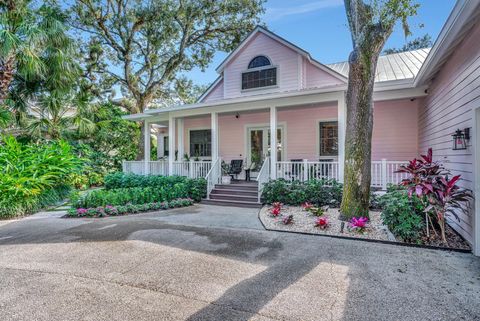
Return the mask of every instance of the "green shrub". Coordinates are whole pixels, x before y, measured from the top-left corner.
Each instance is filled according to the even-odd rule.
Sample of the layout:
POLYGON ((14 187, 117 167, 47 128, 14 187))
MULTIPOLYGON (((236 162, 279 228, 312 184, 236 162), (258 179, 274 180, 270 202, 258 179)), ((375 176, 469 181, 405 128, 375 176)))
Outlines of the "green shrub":
POLYGON ((171 208, 185 207, 193 204, 193 200, 189 198, 185 198, 181 199, 174 199, 169 202, 157 202, 141 204, 129 204, 125 205, 113 206, 109 205, 90 208, 72 208, 67 211, 67 216, 74 217, 95 217, 114 216, 128 214, 133 214, 143 212, 158 210, 165 210, 171 208))
POLYGON ((38 144, 22 144, 13 137, 7 136, 0 141, 0 218, 10 217, 32 213, 59 201, 68 194, 71 174, 79 171, 82 162, 73 153, 70 145, 62 141, 38 144))
POLYGON ((270 204, 274 202, 280 202, 289 205, 298 205, 307 202, 320 206, 328 205, 334 207, 338 207, 341 201, 342 195, 342 184, 341 184, 334 180, 312 180, 305 182, 295 181, 291 182, 284 179, 280 179, 276 180, 272 180, 265 184, 263 188, 262 197, 264 202, 270 204))
POLYGON ((173 185, 168 185, 152 187, 143 187, 121 188, 106 190, 95 190, 85 194, 81 197, 72 197, 72 204, 77 208, 89 208, 110 205, 125 205, 129 203, 137 205, 140 204, 169 201, 179 198, 190 198, 198 202, 204 194, 204 180, 189 180, 182 183, 177 183, 173 185))
POLYGON ((188 197, 192 198, 194 201, 199 202, 202 198, 206 197, 207 183, 205 179, 201 178, 195 179, 179 176, 143 175, 129 174, 125 174, 121 172, 116 172, 105 176, 105 188, 108 190, 123 188, 136 188, 140 187, 149 188, 172 188, 178 184, 182 184, 186 187, 188 197))
POLYGON ((382 208, 383 208, 381 216, 384 223, 395 236, 406 242, 420 243, 419 242, 425 227, 425 220, 424 207, 419 199, 415 197, 410 198, 407 191, 404 188, 390 187, 385 195, 381 196, 379 201, 382 208))

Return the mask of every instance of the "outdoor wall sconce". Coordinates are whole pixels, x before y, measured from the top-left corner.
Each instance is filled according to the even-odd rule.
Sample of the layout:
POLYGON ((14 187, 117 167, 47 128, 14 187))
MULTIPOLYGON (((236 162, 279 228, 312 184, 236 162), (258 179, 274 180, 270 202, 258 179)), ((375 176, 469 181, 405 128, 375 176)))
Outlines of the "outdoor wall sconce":
POLYGON ((453 150, 463 150, 467 149, 467 146, 466 141, 470 139, 470 128, 465 128, 463 131, 459 129, 458 128, 452 136, 453 138, 453 150))

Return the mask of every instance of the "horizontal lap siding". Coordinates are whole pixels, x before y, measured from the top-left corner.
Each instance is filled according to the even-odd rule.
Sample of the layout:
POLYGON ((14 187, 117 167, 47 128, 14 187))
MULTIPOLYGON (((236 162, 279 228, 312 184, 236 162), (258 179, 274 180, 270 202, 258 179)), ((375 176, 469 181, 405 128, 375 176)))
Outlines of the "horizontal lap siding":
POLYGON ((223 80, 220 80, 219 82, 211 91, 202 101, 203 102, 209 102, 218 100, 223 99, 224 91, 224 85, 223 80))
POLYGON ((402 161, 411 159, 417 156, 418 150, 418 100, 410 101, 410 98, 405 100, 383 101, 374 103, 374 122, 372 142, 372 160, 380 160, 384 158, 388 160, 402 161))
MULTIPOLYGON (((453 141, 452 136, 456 129, 473 128, 474 109, 480 107, 480 42, 480 26, 477 25, 462 42, 445 64, 430 86, 428 96, 422 100, 419 112, 419 152, 424 153, 431 146, 435 158, 444 162, 454 175, 462 175, 460 185, 465 188, 474 189, 474 165, 473 147, 470 140, 468 150, 452 150, 453 141)), ((450 220, 453 227, 470 242, 472 242, 472 228, 473 210, 470 215, 460 214, 460 221, 450 220)))
POLYGON ((338 116, 337 109, 337 104, 331 105, 324 105, 316 107, 302 108, 293 108, 281 110, 277 113, 279 123, 286 123, 286 130, 287 136, 286 145, 287 151, 286 160, 297 159, 307 159, 313 161, 318 161, 319 139, 318 135, 319 121, 336 120, 338 116))
POLYGON ((244 96, 249 96, 274 92, 298 90, 299 86, 299 72, 298 53, 262 33, 258 33, 249 43, 244 46, 224 69, 224 74, 225 98, 230 98, 244 96), (242 72, 246 71, 249 63, 252 59, 259 55, 265 55, 270 59, 272 64, 277 66, 278 88, 253 90, 244 92, 241 91, 241 78, 242 72))

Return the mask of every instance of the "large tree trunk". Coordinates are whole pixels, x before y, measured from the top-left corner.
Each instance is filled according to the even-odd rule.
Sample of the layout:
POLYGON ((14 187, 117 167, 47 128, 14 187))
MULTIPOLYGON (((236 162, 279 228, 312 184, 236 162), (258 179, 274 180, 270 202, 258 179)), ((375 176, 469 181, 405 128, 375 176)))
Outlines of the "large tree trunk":
POLYGON ((7 97, 9 92, 9 88, 14 76, 14 71, 15 59, 13 55, 12 55, 6 59, 3 63, 0 63, 0 105, 4 104, 3 103, 7 97))
POLYGON ((379 54, 369 51, 370 55, 364 55, 357 46, 350 55, 349 60, 350 67, 349 71, 348 88, 346 99, 347 109, 347 120, 345 144, 344 185, 343 196, 341 206, 341 213, 346 218, 350 218, 354 216, 368 216, 371 175, 371 143, 373 124, 373 102, 372 97, 376 66, 379 54))

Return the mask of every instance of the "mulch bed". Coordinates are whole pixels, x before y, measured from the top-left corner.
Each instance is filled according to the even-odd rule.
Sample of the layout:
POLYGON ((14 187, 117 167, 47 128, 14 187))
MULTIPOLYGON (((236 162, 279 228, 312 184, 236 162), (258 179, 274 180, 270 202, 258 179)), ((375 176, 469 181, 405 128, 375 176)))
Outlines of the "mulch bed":
MULTIPOLYGON (((380 241, 393 242, 405 245, 410 243, 405 243, 395 239, 395 237, 381 221, 381 211, 369 211, 370 219, 365 230, 361 233, 349 228, 349 223, 339 219, 339 210, 335 208, 329 208, 322 216, 328 219, 329 225, 325 230, 315 226, 315 222, 318 217, 306 211, 301 207, 284 205, 281 210, 281 214, 277 217, 273 217, 270 212, 271 206, 265 206, 260 210, 259 217, 266 229, 273 230, 291 232, 325 235, 355 238, 380 241), (293 215, 293 223, 285 225, 282 221, 283 216, 293 215), (342 222, 344 227, 342 232, 342 222)), ((454 250, 471 250, 469 244, 448 225, 446 231, 448 244, 447 245, 442 242, 440 237, 436 237, 432 231, 430 237, 423 236, 421 244, 411 244, 417 246, 448 248, 454 250)))

